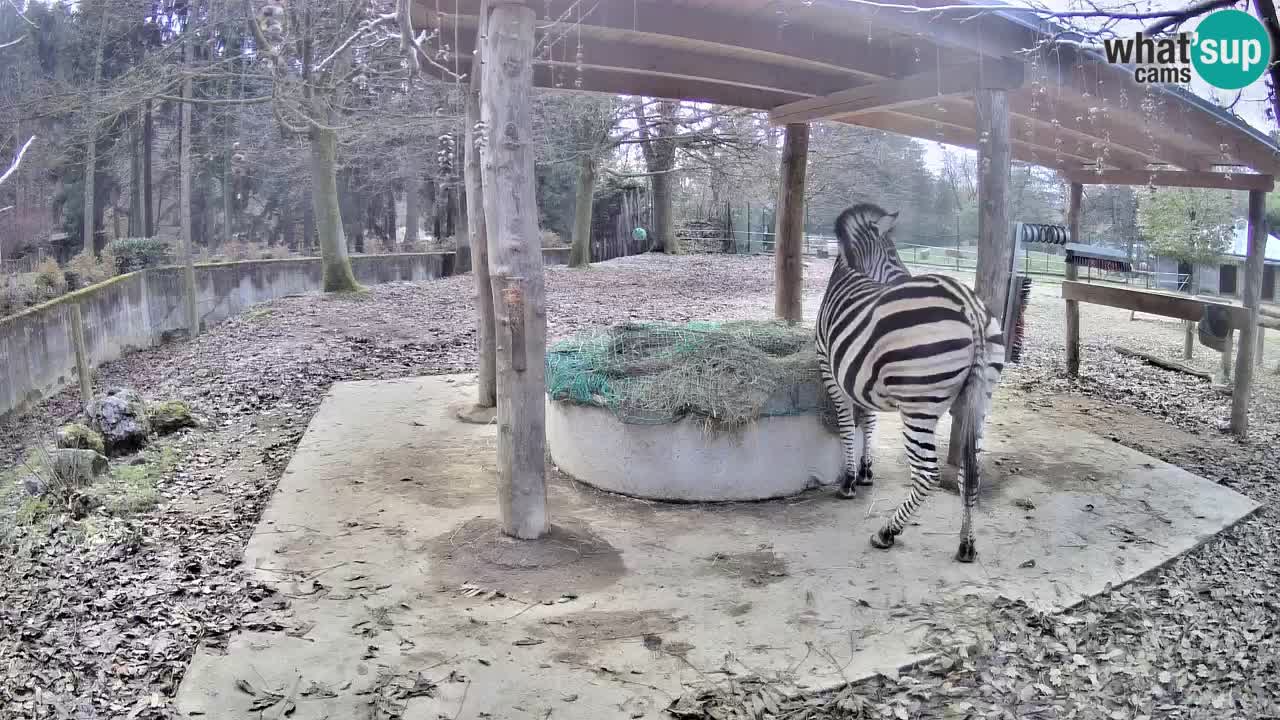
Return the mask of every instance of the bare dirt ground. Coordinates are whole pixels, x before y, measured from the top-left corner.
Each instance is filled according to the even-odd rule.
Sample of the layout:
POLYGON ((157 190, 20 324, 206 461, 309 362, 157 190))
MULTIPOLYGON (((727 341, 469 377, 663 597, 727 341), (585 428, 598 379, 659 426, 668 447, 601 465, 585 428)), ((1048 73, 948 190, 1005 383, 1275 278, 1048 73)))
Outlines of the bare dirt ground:
MULTIPOLYGON (((174 718, 169 701, 196 646, 218 647, 239 627, 270 628, 269 611, 286 607, 289 599, 247 582, 235 568, 242 549, 307 423, 331 382, 465 371, 474 367, 473 279, 465 276, 427 283, 379 286, 355 297, 287 297, 221 324, 197 339, 137 353, 99 370, 96 385, 129 385, 151 398, 186 397, 208 423, 172 441, 180 460, 159 486, 165 502, 139 515, 18 526, 0 516, 0 713, 0 718, 174 718)), ((1011 602, 990 609, 991 639, 891 679, 860 683, 832 696, 766 701, 772 686, 744 678, 692 695, 677 709, 687 717, 750 717, 754 706, 778 708, 777 717, 996 718, 1280 718, 1280 536, 1276 511, 1277 437, 1280 433, 1280 343, 1274 338, 1254 396, 1251 442, 1238 444, 1221 434, 1231 401, 1203 380, 1150 367, 1111 350, 1115 343, 1177 359, 1181 351, 1181 324, 1106 308, 1083 306, 1084 376, 1076 383, 1063 378, 1062 304, 1053 285, 1034 292, 1025 364, 1012 367, 1001 386, 1000 402, 1022 402, 1065 424, 1080 426, 1228 486, 1267 504, 1259 514, 1160 571, 1063 615, 1044 617, 1011 602)), ((582 328, 631 320, 680 321, 697 318, 766 318, 772 313, 772 257, 644 256, 613 261, 584 272, 547 268, 549 334, 558 339, 582 328)), ((67 391, 0 425, 0 468, 76 414, 75 394, 67 391)), ((815 259, 806 270, 806 305, 815 307, 831 265, 815 259)), ((1218 357, 1198 346, 1193 364, 1213 371, 1218 357)))

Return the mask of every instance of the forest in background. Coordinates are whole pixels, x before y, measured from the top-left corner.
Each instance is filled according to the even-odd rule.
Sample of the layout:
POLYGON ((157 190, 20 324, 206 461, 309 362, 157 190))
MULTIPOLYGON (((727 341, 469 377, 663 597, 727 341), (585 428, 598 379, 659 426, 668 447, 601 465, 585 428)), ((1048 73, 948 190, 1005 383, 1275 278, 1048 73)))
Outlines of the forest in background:
MULTIPOLYGON (((450 249, 465 227, 463 160, 465 80, 449 68, 448 38, 418 37, 412 78, 398 27, 378 20, 376 3, 338 3, 304 0, 283 5, 225 0, 62 0, 50 3, 0 3, 0 158, 13 158, 29 137, 35 136, 22 164, 0 188, 0 265, 25 270, 36 287, 18 287, 9 272, 10 306, 31 304, 75 284, 149 263, 172 260, 182 224, 182 132, 188 131, 190 235, 197 258, 249 258, 318 253, 325 237, 355 253, 450 249), (326 162, 337 183, 331 196, 314 194, 318 162, 326 162), (43 255, 55 258, 67 272, 29 262, 43 255)), ((771 211, 777 198, 782 134, 762 113, 690 103, 573 93, 575 70, 565 68, 560 91, 539 91, 535 106, 537 196, 545 244, 564 244, 591 232, 592 203, 631 186, 645 189, 647 228, 658 250, 700 250, 686 242, 701 229, 772 232, 771 211)), ((879 131, 821 123, 812 128, 806 211, 808 232, 826 235, 840 209, 867 200, 904 212, 899 242, 941 246, 972 245, 977 235, 977 185, 973 153, 879 131)), ((1141 187, 1089 187, 1083 227, 1086 240, 1134 251, 1145 243, 1138 206, 1156 197, 1141 187)), ((1065 188, 1055 172, 1017 163, 1013 169, 1011 220, 1061 223, 1065 188)), ((1244 199, 1219 191, 1185 191, 1160 207, 1214 206, 1240 217, 1244 199)), ((1207 216, 1167 243, 1169 253, 1207 216)))

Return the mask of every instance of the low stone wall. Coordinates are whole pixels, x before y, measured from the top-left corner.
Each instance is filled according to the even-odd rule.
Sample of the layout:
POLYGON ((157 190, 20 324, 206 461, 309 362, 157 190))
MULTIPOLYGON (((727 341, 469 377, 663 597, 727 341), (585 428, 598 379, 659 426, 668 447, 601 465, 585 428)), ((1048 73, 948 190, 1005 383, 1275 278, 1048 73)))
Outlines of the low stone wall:
MULTIPOLYGON (((86 345, 90 364, 96 366, 119 358, 129 351, 160 344, 168 334, 185 328, 183 301, 184 290, 181 267, 163 267, 119 276, 0 320, 0 417, 26 408, 75 381, 75 354, 70 338, 72 304, 80 304, 84 320, 86 345)), ((322 272, 319 258, 299 258, 196 265, 197 301, 203 327, 211 326, 258 303, 290 295, 320 291, 322 272)), ((459 273, 454 253, 352 256, 352 268, 359 283, 370 285, 400 281, 426 281, 459 273)), ((544 250, 545 265, 567 264, 568 249, 544 250)))

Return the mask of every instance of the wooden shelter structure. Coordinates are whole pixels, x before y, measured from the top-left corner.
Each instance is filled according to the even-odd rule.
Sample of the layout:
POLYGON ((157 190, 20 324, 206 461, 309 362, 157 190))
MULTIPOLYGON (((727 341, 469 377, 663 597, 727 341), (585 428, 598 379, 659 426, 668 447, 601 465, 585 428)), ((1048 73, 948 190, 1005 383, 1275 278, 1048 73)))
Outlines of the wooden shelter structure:
MULTIPOLYGON (((412 2, 414 27, 426 31, 437 62, 470 77, 467 156, 469 217, 481 317, 480 405, 497 403, 501 522, 507 534, 530 539, 546 532, 543 449, 545 313, 534 203, 529 98, 532 86, 724 104, 765 111, 786 130, 777 224, 778 316, 799 321, 802 224, 808 124, 818 120, 848 123, 974 149, 979 153, 979 246, 976 290, 994 307, 1004 307, 1011 244, 1007 191, 1012 159, 1059 170, 1071 181, 1070 222, 1076 242, 1083 183, 1118 183, 1213 187, 1251 191, 1252 229, 1243 305, 1256 317, 1261 279, 1261 199, 1280 167, 1280 149, 1264 135, 1212 104, 1177 88, 1136 84, 1131 68, 1114 66, 1032 12, 969 6, 966 0, 564 0, 408 0, 412 2)), ((1237 367, 1235 431, 1244 434, 1251 364, 1237 367)), ((1067 302, 1068 328, 1078 338, 1078 304, 1067 302)), ((1252 346, 1255 321, 1241 325, 1241 347, 1252 346)))

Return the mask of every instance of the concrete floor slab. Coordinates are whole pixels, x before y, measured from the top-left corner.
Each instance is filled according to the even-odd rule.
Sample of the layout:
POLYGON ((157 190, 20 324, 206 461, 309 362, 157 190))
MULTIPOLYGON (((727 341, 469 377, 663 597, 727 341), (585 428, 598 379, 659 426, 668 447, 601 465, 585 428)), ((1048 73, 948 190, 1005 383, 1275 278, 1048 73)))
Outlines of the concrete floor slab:
POLYGON ((575 718, 658 717, 685 684, 725 678, 721 670, 775 675, 809 688, 891 671, 926 654, 935 631, 954 641, 982 630, 986 600, 1001 595, 1048 610, 1062 607, 1134 577, 1187 550, 1256 509, 1255 503, 1225 488, 1090 433, 1047 424, 1034 413, 998 405, 988 433, 987 487, 977 517, 979 564, 954 563, 959 499, 946 493, 933 497, 892 551, 874 551, 867 539, 908 491, 897 418, 881 416, 876 486, 847 502, 827 488, 776 502, 718 505, 668 505, 611 495, 556 476, 548 488, 556 532, 533 545, 506 540, 495 529, 494 427, 458 422, 454 410, 475 394, 469 377, 456 376, 335 384, 311 423, 247 549, 245 561, 254 575, 291 597, 282 632, 241 632, 223 654, 201 651, 184 679, 177 703, 181 712, 218 719, 249 717, 253 698, 235 687, 238 679, 296 696, 295 720, 365 718, 575 718))

